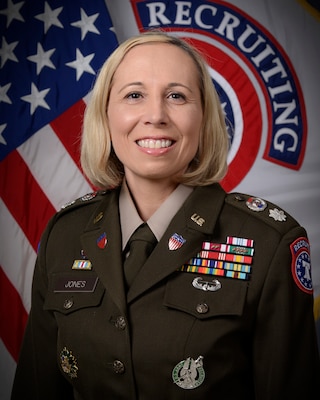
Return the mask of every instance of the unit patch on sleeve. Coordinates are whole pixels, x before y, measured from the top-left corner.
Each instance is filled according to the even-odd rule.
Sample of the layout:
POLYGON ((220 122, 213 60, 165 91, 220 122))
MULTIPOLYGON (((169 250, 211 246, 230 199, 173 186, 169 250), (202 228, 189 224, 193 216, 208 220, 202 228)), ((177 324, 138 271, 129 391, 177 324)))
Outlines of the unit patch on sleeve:
POLYGON ((298 287, 303 291, 312 295, 313 291, 311 272, 310 247, 308 239, 305 237, 298 237, 290 246, 292 257, 292 263, 291 265, 293 278, 298 287))

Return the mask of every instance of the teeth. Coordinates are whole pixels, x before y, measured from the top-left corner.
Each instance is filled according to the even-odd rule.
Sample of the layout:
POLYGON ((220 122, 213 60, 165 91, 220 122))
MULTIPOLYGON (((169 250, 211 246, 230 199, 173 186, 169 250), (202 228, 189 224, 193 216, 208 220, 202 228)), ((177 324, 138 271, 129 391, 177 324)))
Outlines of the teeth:
POLYGON ((137 141, 137 143, 140 147, 149 148, 154 148, 158 149, 161 148, 166 148, 172 145, 172 141, 170 140, 160 139, 162 140, 145 139, 147 140, 141 140, 137 141))

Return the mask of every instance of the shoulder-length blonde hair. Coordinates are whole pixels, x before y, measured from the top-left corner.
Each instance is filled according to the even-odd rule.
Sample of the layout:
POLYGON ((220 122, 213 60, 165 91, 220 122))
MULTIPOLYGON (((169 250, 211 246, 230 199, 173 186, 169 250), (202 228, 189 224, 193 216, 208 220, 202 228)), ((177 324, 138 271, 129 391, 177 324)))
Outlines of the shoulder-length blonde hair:
POLYGON ((100 71, 91 94, 91 98, 85 112, 84 119, 81 146, 81 164, 84 172, 90 181, 98 188, 109 188, 121 185, 124 175, 124 169, 113 149, 109 130, 107 112, 109 97, 113 81, 113 76, 124 57, 133 47, 147 43, 165 43, 177 46, 182 49, 193 59, 198 71, 198 77, 201 96, 203 115, 202 127, 197 154, 190 164, 188 170, 180 177, 179 182, 192 186, 202 186, 217 182, 223 178, 227 169, 228 138, 224 116, 219 99, 213 84, 204 59, 196 49, 185 41, 175 36, 162 32, 156 32, 148 32, 131 38, 122 43, 105 62, 100 71))

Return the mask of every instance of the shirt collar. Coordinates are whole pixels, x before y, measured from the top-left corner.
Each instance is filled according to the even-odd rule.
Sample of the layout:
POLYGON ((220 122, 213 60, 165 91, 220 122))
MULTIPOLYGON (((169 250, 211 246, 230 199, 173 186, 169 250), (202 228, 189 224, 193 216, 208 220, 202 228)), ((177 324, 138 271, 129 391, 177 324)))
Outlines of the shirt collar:
MULTIPOLYGON (((159 241, 173 217, 193 190, 193 188, 180 184, 168 197, 148 220, 147 223, 157 239, 159 241)), ((124 180, 121 189, 119 199, 119 207, 122 236, 122 248, 124 249, 130 237, 137 227, 144 222, 139 215, 132 199, 128 188, 124 180)))

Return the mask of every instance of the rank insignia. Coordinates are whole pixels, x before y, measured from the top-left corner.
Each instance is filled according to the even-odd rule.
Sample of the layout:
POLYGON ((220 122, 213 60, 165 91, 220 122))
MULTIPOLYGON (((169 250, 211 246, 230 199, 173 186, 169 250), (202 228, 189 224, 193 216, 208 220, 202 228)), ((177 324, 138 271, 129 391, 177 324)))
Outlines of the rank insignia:
POLYGON ((221 243, 203 242, 201 251, 181 267, 180 271, 227 277, 244 280, 248 280, 251 272, 251 265, 253 261, 254 248, 252 239, 234 237, 228 236, 225 244, 221 243))
POLYGON ((203 356, 199 356, 196 360, 190 357, 178 363, 174 368, 172 374, 173 382, 183 389, 192 389, 196 388, 202 384, 205 378, 205 372, 203 368, 203 356))
POLYGON ((312 295, 313 289, 311 273, 310 246, 307 237, 298 237, 290 246, 292 257, 292 262, 291 267, 293 278, 298 287, 303 291, 312 295))
POLYGON ((280 210, 276 208, 272 209, 274 210, 269 210, 269 217, 272 217, 275 221, 279 221, 281 222, 286 221, 286 215, 285 215, 283 210, 280 210))
POLYGON ((168 246, 170 250, 176 250, 182 247, 183 245, 186 241, 182 236, 176 233, 175 233, 170 237, 169 241, 168 246))
POLYGON ((66 349, 68 348, 64 347, 60 354, 61 366, 63 372, 67 374, 70 378, 76 378, 77 376, 78 369, 77 362, 76 358, 74 357, 71 351, 70 351, 66 349))

